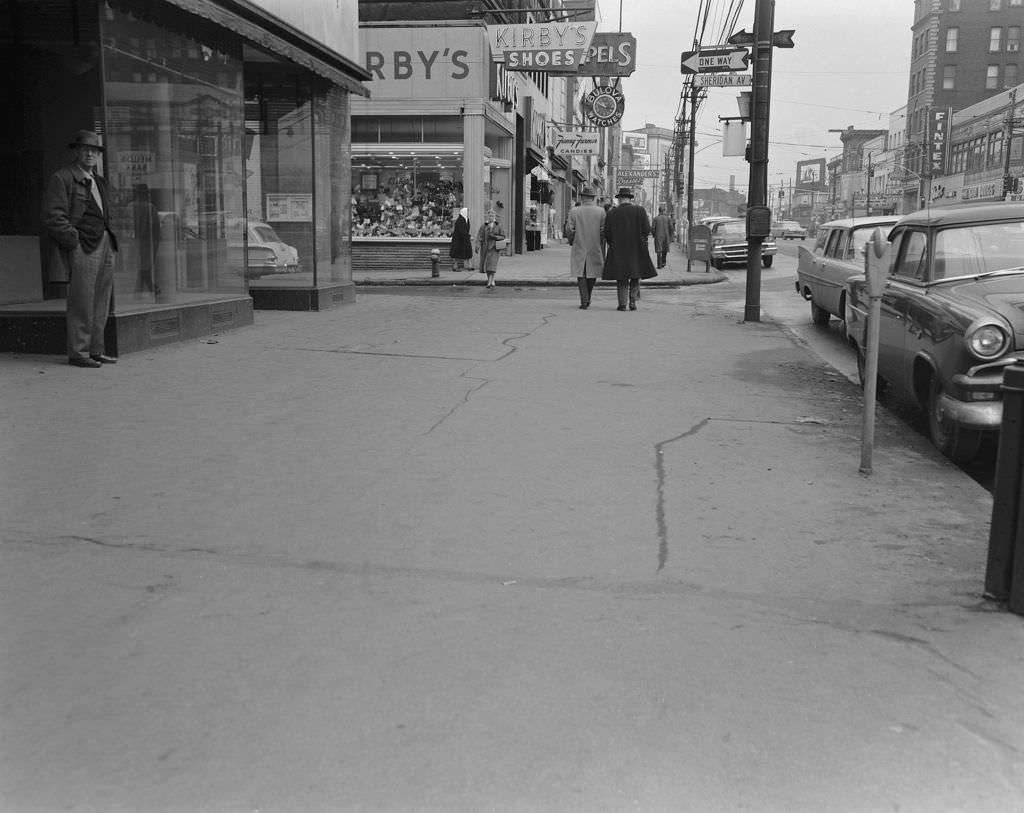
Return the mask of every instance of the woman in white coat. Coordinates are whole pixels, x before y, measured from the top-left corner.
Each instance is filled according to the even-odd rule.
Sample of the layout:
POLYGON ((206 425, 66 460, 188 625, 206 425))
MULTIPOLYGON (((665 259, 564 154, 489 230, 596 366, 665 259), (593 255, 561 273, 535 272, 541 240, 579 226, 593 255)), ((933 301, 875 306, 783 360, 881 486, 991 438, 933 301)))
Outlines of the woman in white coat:
POLYGON ((577 278, 580 297, 580 309, 588 309, 595 282, 602 276, 605 253, 604 228, 606 214, 604 208, 596 205, 596 194, 591 188, 584 188, 580 194, 581 204, 570 211, 566 224, 566 236, 571 244, 570 263, 571 275, 577 278))

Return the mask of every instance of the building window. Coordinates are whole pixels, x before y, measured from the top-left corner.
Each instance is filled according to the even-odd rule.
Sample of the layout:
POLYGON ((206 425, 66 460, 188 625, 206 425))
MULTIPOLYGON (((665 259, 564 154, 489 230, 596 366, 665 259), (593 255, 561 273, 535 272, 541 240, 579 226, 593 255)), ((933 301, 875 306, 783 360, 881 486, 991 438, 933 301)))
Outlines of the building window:
POLYGON ((949 27, 946 31, 945 51, 949 53, 957 52, 958 48, 958 41, 959 27, 949 27))
POLYGON ((990 29, 989 52, 997 52, 1001 50, 1002 28, 1000 27, 993 27, 990 29))
POLYGON ((990 90, 999 89, 999 65, 989 65, 987 68, 985 85, 986 89, 990 90))
POLYGON ((1017 85, 1019 81, 1018 76, 1018 64, 1008 64, 1004 66, 1003 84, 1003 88, 1011 88, 1017 85))
POLYGON ((942 90, 954 90, 956 86, 956 66, 952 65, 943 66, 942 90))
POLYGON ((959 12, 961 9, 961 0, 948 0, 948 12, 959 12))
POLYGON ((1009 26, 1007 29, 1007 33, 1006 50, 1009 52, 1017 52, 1020 50, 1021 26, 1009 26))
POLYGON ((990 11, 997 11, 1001 10, 1002 4, 1001 0, 990 0, 990 11))

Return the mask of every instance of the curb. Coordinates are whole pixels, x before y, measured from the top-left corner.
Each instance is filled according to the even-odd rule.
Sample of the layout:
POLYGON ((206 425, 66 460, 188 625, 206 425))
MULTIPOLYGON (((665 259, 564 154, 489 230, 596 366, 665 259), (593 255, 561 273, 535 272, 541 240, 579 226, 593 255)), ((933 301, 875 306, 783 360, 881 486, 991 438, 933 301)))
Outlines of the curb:
MULTIPOLYGON (((404 279, 369 279, 353 280, 356 287, 440 287, 463 286, 483 287, 487 279, 402 278, 404 279)), ((642 288, 675 288, 694 285, 711 284, 725 281, 728 277, 718 272, 703 274, 693 274, 683 279, 669 281, 647 280, 642 283, 642 288)), ((510 287, 577 287, 577 282, 569 280, 500 278, 496 277, 495 282, 497 286, 510 287)), ((597 285, 601 287, 613 287, 614 281, 598 280, 597 285)))

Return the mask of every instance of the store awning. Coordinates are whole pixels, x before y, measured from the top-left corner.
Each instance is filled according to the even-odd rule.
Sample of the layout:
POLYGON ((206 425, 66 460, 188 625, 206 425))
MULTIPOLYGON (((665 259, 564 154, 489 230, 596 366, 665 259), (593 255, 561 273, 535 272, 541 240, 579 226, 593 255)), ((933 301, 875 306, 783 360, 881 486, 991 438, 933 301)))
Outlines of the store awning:
POLYGON ((307 69, 354 94, 369 97, 371 92, 362 83, 372 77, 365 69, 256 5, 248 0, 167 0, 172 4, 190 13, 208 20, 238 34, 253 43, 307 69))

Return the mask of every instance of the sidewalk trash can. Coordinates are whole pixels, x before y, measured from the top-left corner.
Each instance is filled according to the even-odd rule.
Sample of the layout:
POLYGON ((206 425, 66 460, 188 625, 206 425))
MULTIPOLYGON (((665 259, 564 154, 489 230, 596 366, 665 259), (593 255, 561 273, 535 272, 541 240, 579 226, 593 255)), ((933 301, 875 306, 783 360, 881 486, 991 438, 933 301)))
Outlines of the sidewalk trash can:
POLYGON ((1003 381, 1003 408, 993 492, 993 504, 985 582, 985 596, 997 601, 1006 601, 1012 613, 1024 614, 1024 450, 1021 445, 1024 438, 1024 365, 1016 363, 1006 368, 1003 381))

